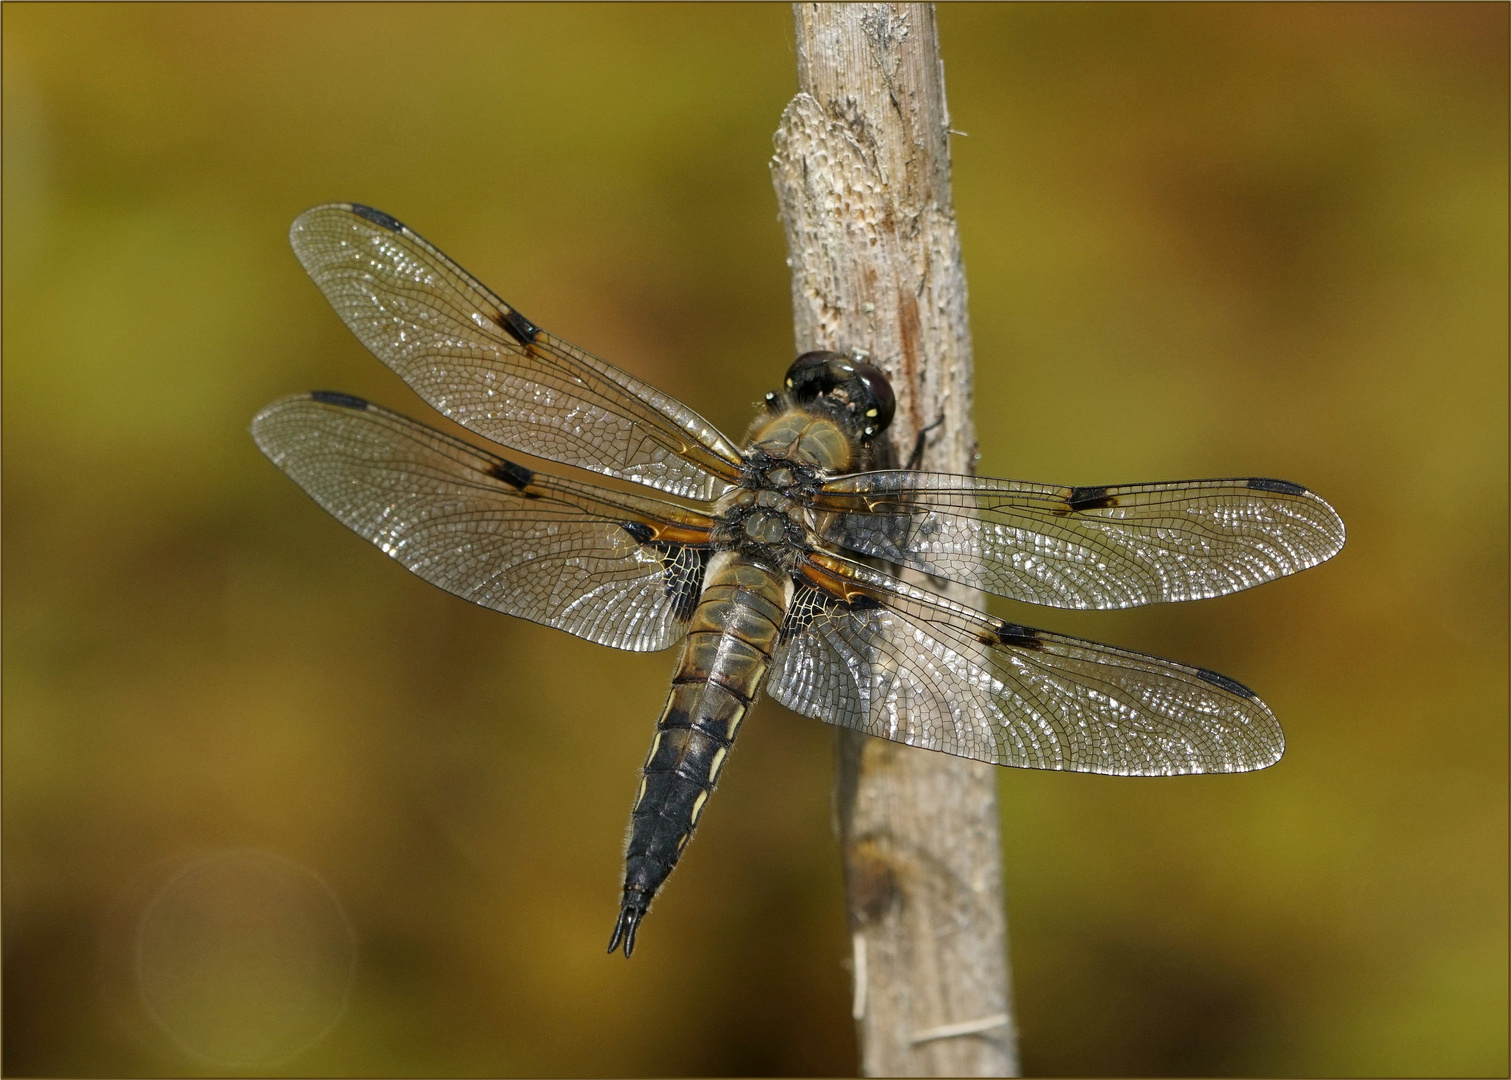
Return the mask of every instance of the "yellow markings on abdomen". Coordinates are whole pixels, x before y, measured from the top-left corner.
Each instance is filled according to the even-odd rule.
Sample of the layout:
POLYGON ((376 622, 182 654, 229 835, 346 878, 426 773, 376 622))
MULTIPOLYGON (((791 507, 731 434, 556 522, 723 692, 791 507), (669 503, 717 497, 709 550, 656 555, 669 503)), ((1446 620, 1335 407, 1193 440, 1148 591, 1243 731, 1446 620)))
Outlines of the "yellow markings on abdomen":
POLYGON ((625 903, 642 912, 679 859, 703 813, 739 727, 761 685, 795 586, 790 575, 732 551, 719 551, 709 561, 699 605, 684 643, 669 695, 642 772, 626 852, 625 903))

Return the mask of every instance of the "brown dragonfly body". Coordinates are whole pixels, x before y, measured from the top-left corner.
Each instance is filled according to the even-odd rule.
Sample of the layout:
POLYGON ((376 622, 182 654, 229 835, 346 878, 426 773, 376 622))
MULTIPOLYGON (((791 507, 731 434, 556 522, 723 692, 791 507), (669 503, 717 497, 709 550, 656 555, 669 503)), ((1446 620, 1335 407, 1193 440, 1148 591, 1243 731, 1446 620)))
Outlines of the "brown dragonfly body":
MULTIPOLYGON (((715 503, 714 554, 706 568, 702 595, 689 626, 633 808, 621 913, 610 950, 623 938, 627 953, 632 950, 636 927, 689 840, 731 748, 741 722, 759 692, 781 637, 803 555, 816 544, 813 513, 801 498, 819 476, 849 472, 853 462, 869 453, 856 428, 839 418, 808 412, 790 389, 768 398, 768 409, 777 414, 755 422, 744 453, 751 466, 743 482, 715 503)), ((799 370, 854 368, 842 356, 820 353, 799 359, 799 370)))
POLYGON ((610 948, 632 952, 638 923, 690 840, 745 716, 760 691, 801 714, 898 742, 1004 765, 1134 775, 1248 771, 1274 764, 1284 749, 1280 727, 1264 703, 1241 683, 1205 669, 1002 621, 901 580, 878 566, 899 565, 1019 600, 1066 608, 1113 608, 1222 595, 1315 565, 1342 548, 1343 523, 1320 497, 1289 481, 1247 478, 1077 488, 883 468, 892 392, 881 369, 833 351, 799 356, 741 449, 683 404, 538 328, 399 221, 366 206, 333 203, 302 214, 290 232, 297 257, 358 338, 441 413, 491 442, 636 486, 626 490, 548 475, 349 395, 321 391, 282 400, 258 414, 251 430, 261 450, 334 516, 420 576, 465 599, 619 649, 682 649, 634 803, 623 894, 610 948))

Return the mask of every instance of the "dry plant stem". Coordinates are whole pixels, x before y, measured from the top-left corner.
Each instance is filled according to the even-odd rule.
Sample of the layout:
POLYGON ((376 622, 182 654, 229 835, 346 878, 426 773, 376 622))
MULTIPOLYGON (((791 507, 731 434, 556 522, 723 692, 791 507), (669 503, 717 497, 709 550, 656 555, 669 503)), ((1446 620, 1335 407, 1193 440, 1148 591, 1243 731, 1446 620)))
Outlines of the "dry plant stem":
MULTIPOLYGON (((790 253, 797 351, 864 349, 892 381, 899 405, 891 433, 900 461, 906 461, 919 432, 944 418, 927 436, 921 468, 962 473, 974 467, 975 443, 971 414, 971 351, 964 277, 951 195, 947 108, 932 4, 794 4, 800 92, 783 113, 772 169, 790 253)), ((1016 1036, 1011 1014, 994 767, 841 731, 836 796, 854 945, 855 1013, 864 1075, 1016 1076, 1016 1036)), ((980 594, 952 588, 951 597, 980 604, 980 594)))

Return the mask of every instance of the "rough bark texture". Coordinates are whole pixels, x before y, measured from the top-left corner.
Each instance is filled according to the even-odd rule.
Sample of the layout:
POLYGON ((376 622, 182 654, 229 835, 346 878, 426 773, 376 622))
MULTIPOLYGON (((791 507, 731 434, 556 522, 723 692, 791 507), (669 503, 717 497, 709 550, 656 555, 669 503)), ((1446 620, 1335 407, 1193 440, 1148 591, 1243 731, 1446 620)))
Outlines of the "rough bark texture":
MULTIPOLYGON (((971 412, 971 351, 964 276, 951 197, 948 119, 932 4, 795 4, 800 92, 783 113, 772 169, 789 246, 797 350, 864 350, 891 378, 899 406, 891 435, 900 460, 907 460, 919 432, 943 419, 927 436, 921 468, 962 473, 974 467, 975 443, 971 412)), ((1011 1014, 994 767, 842 731, 836 792, 854 946, 855 1008, 862 1071, 867 1075, 1017 1075, 1016 1036, 1011 1014)), ((980 605, 980 595, 955 588, 950 596, 980 605)))

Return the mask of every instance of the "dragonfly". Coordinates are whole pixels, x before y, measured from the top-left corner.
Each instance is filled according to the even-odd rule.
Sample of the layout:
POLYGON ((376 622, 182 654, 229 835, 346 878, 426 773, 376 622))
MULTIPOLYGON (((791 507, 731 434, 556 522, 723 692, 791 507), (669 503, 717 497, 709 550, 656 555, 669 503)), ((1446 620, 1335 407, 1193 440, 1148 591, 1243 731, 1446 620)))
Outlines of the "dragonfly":
POLYGON ((633 953, 638 926, 693 835, 745 716, 760 692, 802 715, 898 743, 1006 766, 1139 776, 1252 771, 1275 763, 1285 747, 1274 713, 1244 684, 1214 671, 1001 620, 913 582, 948 581, 1019 601, 1067 609, 1111 609, 1220 596, 1309 568, 1338 553, 1346 536, 1339 514, 1311 490, 1285 480, 1242 478, 1096 486, 1060 486, 895 468, 885 435, 896 405, 886 374, 859 354, 817 350, 797 357, 738 445, 683 403, 538 327, 406 225, 372 207, 342 203, 314 207, 292 223, 291 245, 304 268, 355 336, 435 410, 490 444, 621 483, 608 484, 540 471, 352 395, 322 390, 282 399, 256 415, 250 430, 259 448, 327 512, 421 578, 465 600, 617 649, 652 652, 681 646, 633 802, 620 907, 607 951, 633 953))

